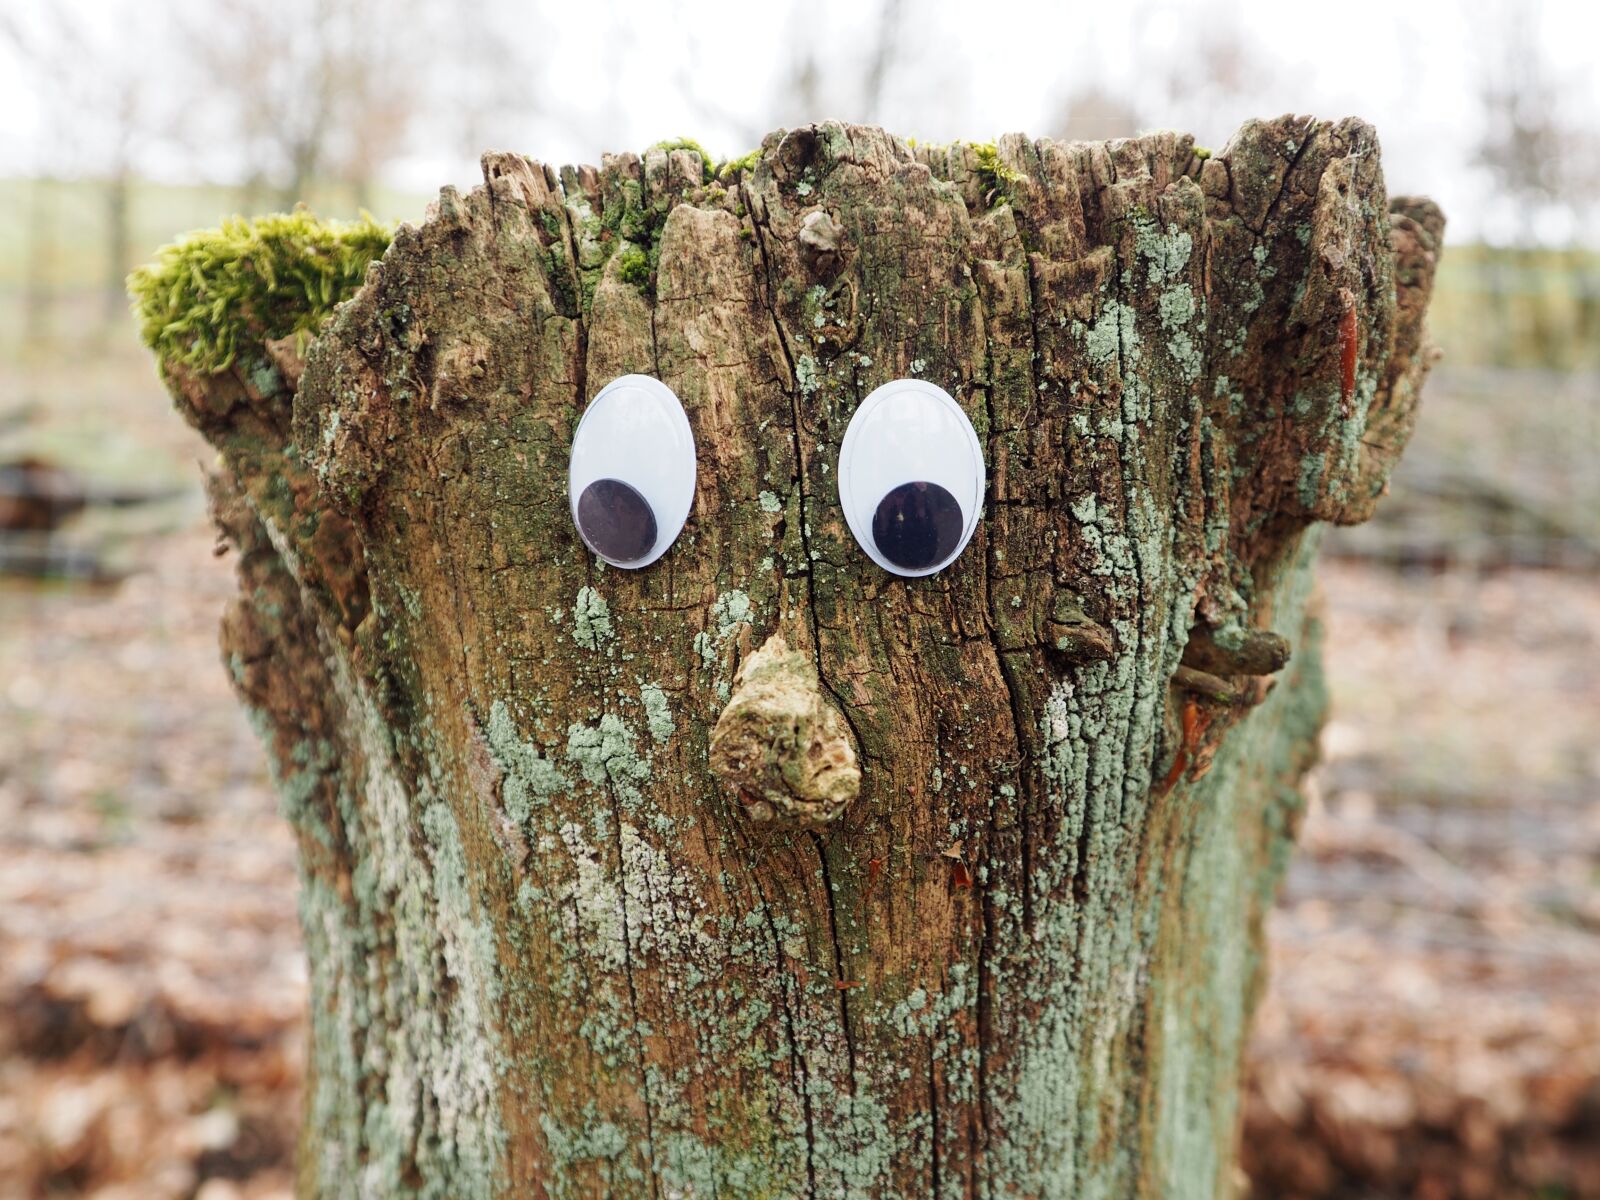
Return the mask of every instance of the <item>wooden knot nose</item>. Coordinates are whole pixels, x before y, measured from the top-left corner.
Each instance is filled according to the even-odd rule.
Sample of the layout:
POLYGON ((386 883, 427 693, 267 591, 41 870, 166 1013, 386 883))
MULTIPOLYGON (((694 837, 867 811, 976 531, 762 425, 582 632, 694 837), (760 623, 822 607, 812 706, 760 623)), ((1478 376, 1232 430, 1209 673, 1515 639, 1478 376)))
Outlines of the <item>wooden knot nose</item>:
POLYGON ((811 658, 790 649, 782 635, 776 633, 742 663, 734 679, 732 694, 711 735, 710 763, 749 820, 791 827, 818 828, 836 819, 860 792, 860 771, 853 737, 839 710, 825 698, 811 658))

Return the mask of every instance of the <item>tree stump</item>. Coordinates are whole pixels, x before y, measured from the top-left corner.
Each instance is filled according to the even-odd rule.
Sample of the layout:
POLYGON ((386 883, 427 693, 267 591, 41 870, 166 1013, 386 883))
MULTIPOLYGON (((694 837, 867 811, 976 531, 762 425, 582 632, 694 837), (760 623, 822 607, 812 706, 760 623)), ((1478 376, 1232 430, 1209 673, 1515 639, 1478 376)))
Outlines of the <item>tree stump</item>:
POLYGON ((313 226, 196 240, 134 279, 149 335, 179 407, 221 452, 211 484, 216 522, 239 552, 240 594, 223 621, 223 654, 267 748, 303 853, 301 908, 311 969, 311 1067, 300 1182, 306 1196, 969 1197, 1219 1196, 1232 1192, 1241 1056, 1262 973, 1262 925, 1293 840, 1324 703, 1309 590, 1318 524, 1367 518, 1408 435, 1430 353, 1422 327, 1443 220, 1428 201, 1386 199, 1375 133, 1361 121, 1250 122, 1216 155, 1171 132, 1106 143, 915 146, 873 128, 827 123, 769 135, 758 153, 716 171, 692 148, 663 147, 559 172, 511 154, 486 155, 481 188, 443 192, 424 223, 383 239, 313 226), (978 433, 989 475, 985 511, 972 542, 950 568, 920 580, 886 574, 850 538, 835 490, 840 439, 860 399, 901 376, 933 382, 957 399, 978 433), (575 422, 599 387, 627 372, 656 376, 680 396, 697 439, 698 486, 687 528, 660 562, 637 572, 604 567, 574 532, 565 478, 575 422), (831 734, 859 767, 859 794, 841 809, 757 806, 711 744, 720 718, 780 668, 791 700, 816 718, 775 761, 831 734))

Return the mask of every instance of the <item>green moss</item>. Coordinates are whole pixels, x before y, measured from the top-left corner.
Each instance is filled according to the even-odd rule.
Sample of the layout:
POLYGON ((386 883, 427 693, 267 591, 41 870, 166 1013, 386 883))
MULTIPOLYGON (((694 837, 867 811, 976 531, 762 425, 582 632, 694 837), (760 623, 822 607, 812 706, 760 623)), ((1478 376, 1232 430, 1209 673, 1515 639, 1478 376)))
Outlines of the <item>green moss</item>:
POLYGON ((738 158, 728 160, 719 165, 716 170, 716 178, 725 180, 730 178, 734 175, 748 172, 753 170, 761 158, 761 152, 758 148, 738 158))
POLYGON ((635 286, 642 292, 649 293, 653 274, 650 253, 635 247, 629 247, 619 254, 619 275, 622 280, 635 286))
POLYGON ((992 204, 1002 203, 1009 199, 1010 188, 1016 183, 1021 181, 1022 176, 1002 161, 995 143, 971 143, 977 159, 976 172, 982 184, 986 200, 992 204))
POLYGON ((702 183, 710 183, 714 177, 713 164, 715 160, 700 143, 691 138, 677 138, 657 142, 648 147, 646 153, 657 150, 669 153, 678 150, 688 150, 698 155, 702 163, 702 183))
POLYGON ((573 172, 568 168, 563 171, 562 180, 566 203, 576 247, 581 311, 586 317, 592 312, 594 293, 607 262, 618 246, 614 233, 595 211, 573 172))
POLYGON ((335 306, 359 289, 370 263, 384 255, 393 230, 366 217, 354 222, 322 221, 304 210, 249 219, 232 218, 217 229, 194 233, 160 250, 154 263, 134 271, 127 281, 143 339, 163 363, 180 363, 202 374, 226 371, 244 345, 315 331, 335 306))
MULTIPOLYGON (((620 278, 636 287, 648 297, 652 298, 660 255, 660 239, 672 204, 665 196, 646 203, 644 190, 637 181, 628 179, 620 182, 616 191, 621 204, 609 203, 602 225, 620 245, 617 250, 620 278)), ((660 143, 663 148, 674 149, 679 146, 660 143)))

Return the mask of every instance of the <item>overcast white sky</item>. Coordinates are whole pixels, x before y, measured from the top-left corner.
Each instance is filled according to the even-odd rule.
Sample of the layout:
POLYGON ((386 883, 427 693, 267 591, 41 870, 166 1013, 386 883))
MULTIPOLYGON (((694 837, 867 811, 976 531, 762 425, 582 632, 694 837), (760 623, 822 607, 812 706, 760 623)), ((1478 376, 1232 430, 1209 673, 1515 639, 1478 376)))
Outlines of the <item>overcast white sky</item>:
MULTIPOLYGON (((1326 116, 1361 115, 1379 127, 1391 191, 1425 191, 1443 202, 1458 235, 1505 234, 1485 177, 1471 162, 1480 129, 1482 67, 1511 21, 1529 27, 1546 60, 1541 71, 1562 98, 1569 119, 1595 133, 1600 119, 1600 7, 1580 0, 1408 0, 1350 0, 1304 5, 1258 0, 973 5, 969 0, 906 0, 880 102, 871 106, 861 90, 880 17, 879 3, 830 0, 616 4, 546 0, 460 0, 431 9, 420 38, 441 66, 429 114, 413 126, 405 152, 384 172, 390 182, 420 191, 475 182, 475 160, 454 117, 472 107, 475 145, 519 150, 550 162, 595 161, 604 149, 639 149, 660 138, 691 134, 721 156, 743 153, 769 128, 812 116, 869 119, 923 140, 987 139, 1008 130, 1055 133, 1068 96, 1089 86, 1127 98, 1145 125, 1190 128, 1203 143, 1219 147, 1241 117, 1293 111, 1326 116), (1246 54, 1234 94, 1173 85, 1206 37, 1233 29, 1246 54), (793 71, 809 49, 821 67, 816 110, 795 112, 793 71), (482 79, 498 78, 492 103, 485 99, 482 79)), ((170 179, 238 176, 244 166, 225 146, 204 152, 207 103, 183 93, 186 70, 173 33, 175 15, 201 29, 215 11, 200 0, 0 0, 0 18, 26 30, 52 2, 70 4, 90 17, 103 46, 117 48, 156 80, 154 106, 169 109, 135 151, 142 172, 170 179)), ((57 95, 19 68, 0 38, 0 174, 33 172, 74 131, 92 126, 93 80, 62 79, 57 95)), ((287 21, 304 0, 278 0, 287 21)), ((1560 240, 1568 233, 1552 225, 1544 235, 1560 240)))

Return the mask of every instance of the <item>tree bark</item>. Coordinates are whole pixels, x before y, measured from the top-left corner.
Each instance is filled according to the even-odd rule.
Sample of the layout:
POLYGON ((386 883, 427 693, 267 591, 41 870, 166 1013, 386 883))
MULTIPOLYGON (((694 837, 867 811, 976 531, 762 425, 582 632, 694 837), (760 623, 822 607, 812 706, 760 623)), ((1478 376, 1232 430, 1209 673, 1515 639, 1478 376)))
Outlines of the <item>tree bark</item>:
POLYGON ((1294 836, 1323 703, 1309 581, 1318 522, 1366 519, 1409 432, 1429 354, 1422 324, 1443 219, 1428 201, 1386 200, 1374 132, 1358 120, 1250 122, 1215 156, 1171 132, 1095 145, 1007 138, 995 146, 912 147, 876 129, 828 123, 769 135, 758 156, 713 175, 692 150, 662 149, 562 172, 494 153, 470 196, 446 188, 421 228, 406 227, 308 349, 247 338, 220 374, 164 362, 178 405, 219 448, 214 513, 240 553, 241 594, 224 620, 223 651, 266 744, 303 851, 301 908, 311 966, 311 1070, 300 1182, 314 1196, 989 1197, 1216 1196, 1231 1193, 1241 1053, 1262 971, 1262 924, 1294 836), (838 445, 855 404, 879 383, 907 375, 936 382, 963 404, 985 448, 990 490, 979 532, 953 567, 923 580, 886 576, 852 542, 835 499, 838 445), (589 396, 629 371, 658 376, 682 398, 698 442, 699 489, 687 529, 662 561, 637 573, 602 568, 574 534, 565 491, 570 436, 589 396), (860 771, 859 796, 842 811, 760 808, 711 739, 725 713, 764 703, 745 665, 763 648, 860 771))

